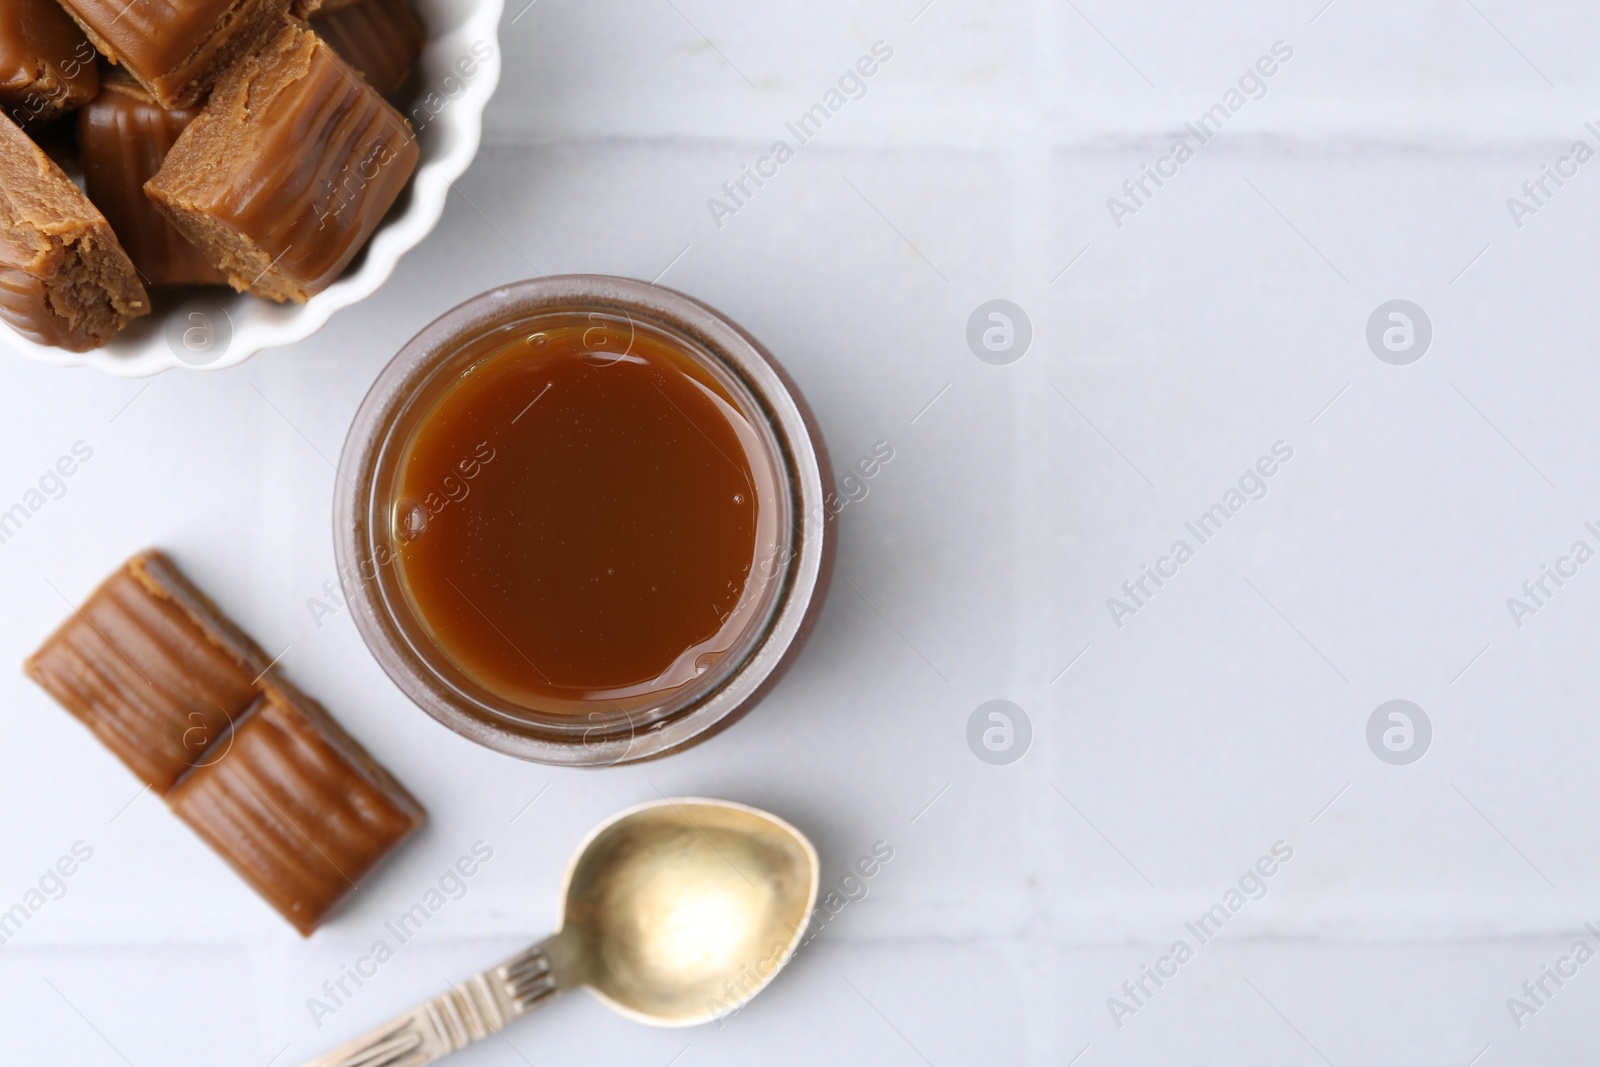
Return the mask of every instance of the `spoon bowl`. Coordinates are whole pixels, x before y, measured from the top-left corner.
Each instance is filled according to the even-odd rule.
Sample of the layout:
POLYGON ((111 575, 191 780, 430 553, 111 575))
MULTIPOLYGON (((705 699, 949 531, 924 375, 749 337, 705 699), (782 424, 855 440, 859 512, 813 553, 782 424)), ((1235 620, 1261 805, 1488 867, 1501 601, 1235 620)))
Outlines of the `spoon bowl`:
POLYGON ((816 899, 821 869, 816 851, 803 834, 778 817, 735 802, 694 797, 656 800, 625 810, 595 829, 575 852, 566 872, 562 925, 556 934, 385 1024, 303 1065, 307 1067, 419 1067, 498 1031, 566 990, 585 987, 618 1013, 649 1026, 680 1027, 704 1023, 742 1007, 771 981, 797 950, 816 899))
POLYGON ((819 867, 815 850, 799 831, 771 815, 731 802, 693 798, 650 803, 623 813, 594 831, 579 851, 567 873, 562 938, 578 938, 590 970, 582 976, 591 990, 614 1010, 637 1021, 662 1027, 700 1024, 747 1000, 767 984, 797 944, 816 897, 819 867))

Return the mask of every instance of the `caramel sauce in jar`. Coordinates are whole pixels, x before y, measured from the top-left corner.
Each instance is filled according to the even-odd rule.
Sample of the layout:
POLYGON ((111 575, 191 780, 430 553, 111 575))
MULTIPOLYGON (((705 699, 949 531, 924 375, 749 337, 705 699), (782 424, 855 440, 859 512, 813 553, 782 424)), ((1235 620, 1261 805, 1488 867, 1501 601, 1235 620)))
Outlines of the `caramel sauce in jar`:
POLYGON ((555 275, 505 284, 464 302, 421 329, 380 371, 351 423, 334 481, 334 548, 350 618, 381 669, 419 709, 460 736, 503 754, 547 764, 599 768, 660 758, 703 743, 739 721, 777 687, 821 616, 838 540, 827 488, 833 481, 824 441, 793 380, 755 337, 712 307, 655 283, 598 275, 555 275))
POLYGON ((457 374, 417 422, 395 468, 391 520, 399 584, 428 637, 448 661, 483 689, 538 716, 625 713, 655 704, 710 671, 752 630, 779 529, 775 462, 738 394, 673 337, 625 315, 573 314, 537 320, 528 332, 501 339, 457 374))

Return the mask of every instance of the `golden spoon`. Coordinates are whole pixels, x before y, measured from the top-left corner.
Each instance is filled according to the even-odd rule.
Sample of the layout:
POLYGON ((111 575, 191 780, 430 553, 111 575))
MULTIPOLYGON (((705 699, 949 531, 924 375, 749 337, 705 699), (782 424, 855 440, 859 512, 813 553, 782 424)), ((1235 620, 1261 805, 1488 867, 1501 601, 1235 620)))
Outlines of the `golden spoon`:
POLYGON ((819 865, 816 850, 799 831, 775 816, 741 804, 703 797, 654 801, 624 811, 595 829, 576 851, 565 875, 563 926, 551 937, 422 1005, 304 1065, 308 1067, 420 1067, 504 1028, 561 992, 585 986, 613 1010, 643 1024, 672 1027, 697 1025, 740 1007, 765 986, 796 950, 818 893, 819 865))

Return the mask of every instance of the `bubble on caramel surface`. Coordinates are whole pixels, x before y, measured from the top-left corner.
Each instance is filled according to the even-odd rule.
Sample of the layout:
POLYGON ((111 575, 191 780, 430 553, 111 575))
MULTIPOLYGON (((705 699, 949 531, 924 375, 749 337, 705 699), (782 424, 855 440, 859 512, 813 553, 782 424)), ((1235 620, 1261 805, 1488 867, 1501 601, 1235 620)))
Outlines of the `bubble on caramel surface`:
POLYGON ((428 513, 423 505, 413 500, 407 499, 396 504, 394 525, 396 537, 403 543, 409 543, 422 535, 426 530, 428 522, 428 513))

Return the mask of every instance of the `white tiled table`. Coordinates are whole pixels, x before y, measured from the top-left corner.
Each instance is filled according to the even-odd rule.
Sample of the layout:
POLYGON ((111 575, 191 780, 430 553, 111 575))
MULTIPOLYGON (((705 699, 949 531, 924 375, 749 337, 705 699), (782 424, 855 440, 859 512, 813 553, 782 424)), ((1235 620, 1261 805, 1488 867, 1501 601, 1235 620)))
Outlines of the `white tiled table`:
POLYGON ((304 943, 162 808, 16 669, 0 675, 0 908, 18 900, 78 840, 94 855, 0 952, 0 1059, 7 1063, 293 1065, 549 931, 568 850, 601 817, 660 792, 723 795, 777 810, 814 835, 831 884, 878 839, 896 856, 765 995, 721 1029, 644 1030, 577 996, 460 1057, 462 1065, 825 1063, 1234 1064, 1578 1064, 1600 1044, 1600 961, 1586 964, 1518 1028, 1506 1004, 1600 920, 1599 674, 1600 562, 1584 566, 1518 628, 1505 602, 1600 520, 1598 161, 1583 167, 1518 229, 1505 202, 1590 132, 1600 17, 1580 4, 1445 0, 1398 13, 1372 0, 1131 8, 1106 2, 763 3, 757 11, 708 0, 514 1, 502 32, 507 65, 482 152, 436 232, 377 294, 309 341, 219 374, 168 374, 144 384, 0 359, 0 504, 9 506, 80 439, 94 456, 0 551, 0 662, 17 663, 107 571, 136 548, 159 543, 346 724, 430 806, 432 823, 322 931, 304 943), (794 671, 761 709, 721 738, 667 762, 588 774, 522 764, 471 746, 414 710, 378 670, 344 614, 315 623, 306 604, 332 576, 330 463, 369 381, 407 336, 460 299, 532 272, 596 271, 652 278, 718 305, 766 341, 804 389, 841 466, 887 439, 896 457, 844 513, 838 574, 818 632, 794 671), (319 1029, 307 1003, 479 839, 495 849, 479 876, 319 1029), (1281 39, 1295 51, 1247 106, 1118 230, 1105 204, 1281 39), (880 39, 894 58, 719 229, 707 205, 880 39), (1367 717, 1395 697, 1425 708, 1434 736, 1421 762, 1391 767, 1367 749, 1367 717), (967 749, 968 715, 996 697, 1025 708, 1034 736, 1021 762, 991 767, 967 749), (1033 346, 1009 367, 980 362, 963 337, 971 311, 997 297, 1026 309, 1033 346), (1368 315, 1396 297, 1426 309, 1434 339, 1420 362, 1393 367, 1367 349, 1368 315), (1207 945, 1185 929, 1280 840, 1294 855, 1207 945), (1280 440, 1294 455, 1204 546, 1184 530, 1280 440), (1105 602, 1183 537, 1196 553, 1119 628, 1105 602), (1181 937, 1195 954, 1117 1026, 1106 1003, 1181 937))

